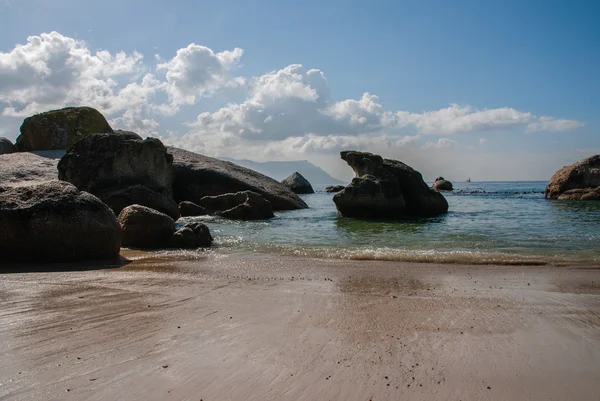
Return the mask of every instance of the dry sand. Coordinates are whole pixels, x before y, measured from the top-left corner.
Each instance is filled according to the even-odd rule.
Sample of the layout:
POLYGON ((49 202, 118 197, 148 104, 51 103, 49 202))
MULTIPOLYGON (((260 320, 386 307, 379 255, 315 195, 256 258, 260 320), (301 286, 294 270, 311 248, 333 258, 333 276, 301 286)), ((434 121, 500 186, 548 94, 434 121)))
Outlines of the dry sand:
POLYGON ((244 258, 216 253, 192 260, 128 252, 126 256, 139 259, 116 269, 61 272, 2 273, 0 283, 1 316, 0 325, 0 400, 387 400, 600 400, 600 268, 596 266, 547 267, 438 265, 301 259, 259 255, 244 258))

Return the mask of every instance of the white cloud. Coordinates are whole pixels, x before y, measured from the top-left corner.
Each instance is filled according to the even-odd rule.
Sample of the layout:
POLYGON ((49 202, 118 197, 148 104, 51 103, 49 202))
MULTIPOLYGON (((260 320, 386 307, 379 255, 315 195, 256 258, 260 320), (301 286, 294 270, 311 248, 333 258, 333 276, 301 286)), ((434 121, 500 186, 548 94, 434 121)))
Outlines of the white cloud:
POLYGON ((441 138, 436 142, 426 142, 423 146, 424 149, 442 149, 451 148, 457 145, 457 142, 453 140, 446 138, 441 138))
POLYGON ((529 124, 528 123, 527 130, 524 132, 529 133, 542 131, 555 132, 570 131, 584 126, 584 124, 578 121, 574 120, 560 119, 556 119, 553 117, 546 116, 542 116, 536 121, 529 124))
POLYGON ((482 145, 488 142, 488 139, 484 138, 480 138, 479 140, 479 144, 482 145))
POLYGON ((217 89, 222 86, 233 84, 242 84, 243 80, 230 78, 230 72, 238 63, 243 54, 243 50, 239 48, 229 51, 215 53, 212 49, 192 43, 185 48, 178 50, 175 56, 170 61, 156 65, 158 71, 165 71, 166 79, 165 89, 169 95, 171 102, 176 105, 185 104, 194 104, 196 97, 217 89))

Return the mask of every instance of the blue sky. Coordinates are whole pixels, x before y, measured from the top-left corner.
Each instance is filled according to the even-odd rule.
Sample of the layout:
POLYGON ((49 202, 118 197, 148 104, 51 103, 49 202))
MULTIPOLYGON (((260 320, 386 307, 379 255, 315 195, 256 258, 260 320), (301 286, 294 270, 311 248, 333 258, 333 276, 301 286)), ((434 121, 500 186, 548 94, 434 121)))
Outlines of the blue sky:
POLYGON ((212 155, 254 159, 309 159, 342 179, 351 175, 336 154, 344 145, 372 151, 410 163, 430 179, 439 174, 460 180, 468 176, 481 180, 546 179, 560 166, 600 152, 600 100, 600 3, 593 1, 327 1, 284 2, 280 1, 146 1, 0 0, 0 134, 15 139, 23 115, 84 101, 102 110, 113 124, 160 137, 165 141, 212 155), (113 56, 122 51, 125 58, 92 60, 80 54, 83 49, 93 57, 101 49, 113 56), (26 45, 32 35, 43 39, 17 52, 17 44, 26 45), (71 57, 80 60, 75 71, 72 62, 59 63, 71 57), (132 83, 137 85, 124 93, 120 90, 132 83), (40 59, 48 68, 40 70, 40 59), (56 51, 56 58, 44 56, 56 51), (54 32, 59 36, 40 36, 54 32))

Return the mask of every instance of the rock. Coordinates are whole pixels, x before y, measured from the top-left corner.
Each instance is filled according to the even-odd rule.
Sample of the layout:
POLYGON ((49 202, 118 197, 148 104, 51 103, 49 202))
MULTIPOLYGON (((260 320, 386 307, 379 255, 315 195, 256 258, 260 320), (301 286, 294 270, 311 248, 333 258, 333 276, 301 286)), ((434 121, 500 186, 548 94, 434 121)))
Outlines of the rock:
POLYGON ((122 234, 122 246, 146 249, 166 248, 170 245, 171 238, 175 231, 175 223, 173 219, 165 214, 145 206, 135 204, 127 207, 122 210, 118 217, 118 222, 121 228, 122 234))
POLYGON ((450 181, 446 180, 442 177, 438 177, 433 184, 433 189, 439 191, 452 191, 453 189, 453 185, 450 181))
POLYGON ((172 197, 171 190, 173 175, 172 158, 160 140, 153 138, 143 140, 133 139, 117 134, 98 134, 88 136, 70 147, 58 164, 59 179, 70 182, 79 188, 96 195, 103 201, 110 205, 117 215, 126 206, 137 204, 153 208, 170 216, 176 220, 179 216, 179 209, 172 197))
POLYGON ((173 190, 174 198, 178 201, 190 201, 199 204, 200 199, 206 196, 214 196, 245 191, 250 191, 260 194, 269 201, 273 210, 289 210, 307 208, 306 203, 284 185, 270 178, 252 170, 224 161, 197 154, 177 148, 169 147, 168 151, 174 156, 174 175, 173 190))
POLYGON ((4 137, 0 137, 0 155, 13 153, 17 151, 16 147, 13 144, 10 140, 4 137))
POLYGON ((0 260, 11 261, 44 262, 42 263, 114 259, 118 257, 121 243, 121 231, 113 211, 93 195, 79 190, 69 183, 58 181, 51 181, 46 183, 8 188, 0 188, 0 260))
POLYGON ((175 219, 179 218, 180 214, 179 208, 177 204, 172 198, 170 193, 165 190, 159 192, 142 185, 134 185, 129 187, 112 189, 105 191, 101 191, 96 195, 118 215, 127 206, 135 204, 141 204, 148 207, 162 212, 175 219))
POLYGON ((309 181, 304 178, 299 172, 295 172, 283 180, 282 184, 291 189, 294 193, 299 194, 310 194, 315 193, 309 181))
POLYGON ((325 187, 324 191, 330 193, 338 192, 342 191, 345 187, 344 185, 333 185, 325 187))
POLYGON ((102 114, 93 108, 87 107, 68 107, 63 109, 50 111, 35 115, 25 119, 20 129, 21 134, 16 141, 16 148, 21 152, 43 150, 67 149, 76 142, 90 134, 99 133, 112 133, 112 129, 102 114))
POLYGON ((184 201, 179 204, 180 213, 181 217, 196 216, 203 216, 208 214, 206 209, 192 202, 184 201))
POLYGON ((400 161, 385 159, 378 155, 365 152, 345 151, 340 154, 355 172, 356 176, 346 188, 335 195, 333 199, 341 216, 371 219, 394 219, 406 217, 430 217, 445 213, 448 209, 448 203, 442 195, 427 186, 420 173, 400 161))
POLYGON ((209 213, 218 215, 225 218, 244 220, 260 220, 274 217, 271 205, 264 197, 257 193, 249 191, 244 191, 231 194, 227 194, 216 196, 206 196, 199 200, 199 205, 205 208, 209 213))
POLYGON ((573 164, 564 167, 558 170, 551 178, 546 187, 545 196, 548 199, 594 200, 600 200, 598 193, 600 190, 600 155, 595 155, 573 164))
POLYGON ((11 187, 36 184, 39 184, 58 179, 57 163, 64 153, 64 151, 42 151, 33 153, 25 152, 0 155, 0 185, 6 187, 11 187))
POLYGON ((175 248, 194 249, 202 247, 208 247, 213 243, 213 238, 208 227, 205 224, 197 222, 190 222, 185 224, 182 228, 176 231, 171 238, 171 246, 175 248))
POLYGON ((143 138, 138 134, 132 131, 129 131, 117 129, 117 130, 112 131, 116 134, 117 134, 121 135, 128 139, 134 139, 143 140, 143 138))

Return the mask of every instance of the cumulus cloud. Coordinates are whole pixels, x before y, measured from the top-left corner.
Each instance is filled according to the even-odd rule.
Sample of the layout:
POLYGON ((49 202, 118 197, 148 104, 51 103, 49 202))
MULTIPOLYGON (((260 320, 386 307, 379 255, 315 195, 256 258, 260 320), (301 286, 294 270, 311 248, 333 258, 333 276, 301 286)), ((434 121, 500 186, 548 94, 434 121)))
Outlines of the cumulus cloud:
POLYGON ((27 41, 0 55, 0 118, 19 118, 50 109, 72 105, 87 105, 98 108, 116 126, 164 138, 166 142, 213 155, 258 158, 295 158, 299 155, 324 154, 346 149, 394 151, 405 149, 442 149, 456 146, 456 141, 445 137, 457 134, 480 133, 496 130, 521 130, 527 132, 572 130, 583 126, 581 122, 546 116, 538 117, 529 112, 507 107, 491 109, 479 109, 466 105, 453 104, 439 110, 413 112, 386 108, 375 94, 365 93, 356 98, 338 99, 332 96, 326 76, 322 71, 295 64, 251 78, 236 76, 244 51, 239 48, 219 52, 204 46, 193 43, 167 56, 164 50, 145 59, 139 52, 91 51, 85 42, 53 32, 29 37, 27 41), (184 121, 177 113, 187 105, 186 115, 203 99, 230 87, 242 87, 244 98, 220 108, 202 112, 192 121, 184 121), (184 135, 166 134, 162 127, 166 118, 171 119, 171 128, 180 127, 184 135), (442 137, 418 144, 426 137, 442 137))
POLYGON ((164 88, 167 92, 172 103, 176 105, 185 104, 194 104, 197 97, 225 85, 238 84, 243 84, 243 79, 231 79, 229 72, 232 68, 236 67, 243 54, 243 50, 239 48, 229 51, 215 53, 212 49, 192 43, 185 48, 178 50, 175 56, 167 62, 157 65, 157 70, 166 72, 166 84, 164 88))

